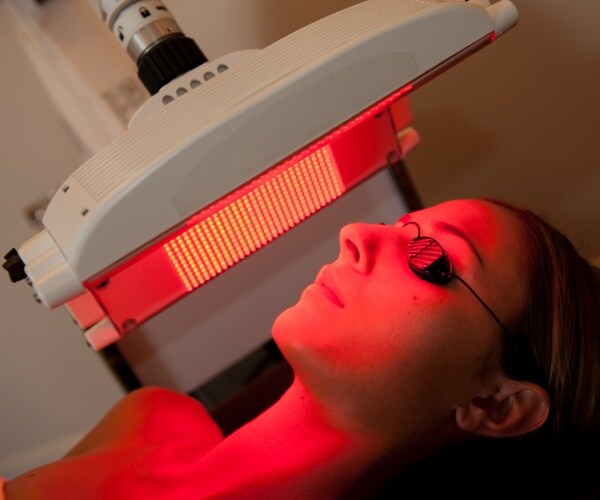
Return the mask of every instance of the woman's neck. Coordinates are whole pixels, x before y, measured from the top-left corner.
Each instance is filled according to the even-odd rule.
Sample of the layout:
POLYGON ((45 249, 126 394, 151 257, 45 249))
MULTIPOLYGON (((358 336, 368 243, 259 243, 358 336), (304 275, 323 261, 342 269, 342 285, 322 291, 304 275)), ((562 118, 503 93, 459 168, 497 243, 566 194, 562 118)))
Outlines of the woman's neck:
POLYGON ((274 497, 315 498, 337 497, 358 485, 357 480, 377 470, 386 457, 385 447, 378 444, 374 440, 346 432, 332 426, 328 417, 300 383, 296 381, 278 402, 260 416, 233 433, 198 463, 198 487, 207 497, 264 498, 274 497))

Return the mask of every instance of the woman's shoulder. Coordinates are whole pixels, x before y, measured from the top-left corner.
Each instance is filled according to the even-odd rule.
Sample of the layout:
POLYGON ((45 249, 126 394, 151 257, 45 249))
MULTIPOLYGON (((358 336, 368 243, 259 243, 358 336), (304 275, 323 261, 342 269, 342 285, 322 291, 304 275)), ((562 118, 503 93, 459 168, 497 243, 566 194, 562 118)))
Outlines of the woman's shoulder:
POLYGON ((221 442, 223 438, 222 433, 205 408, 196 400, 184 394, 158 387, 150 387, 137 390, 125 396, 115 404, 99 423, 62 459, 21 475, 7 484, 7 495, 14 499, 95 498, 147 498, 167 496, 189 498, 189 491, 196 485, 198 473, 196 466, 197 460, 221 442))
POLYGON ((210 448, 217 445, 223 438, 221 431, 204 406, 194 398, 179 392, 160 387, 145 387, 131 392, 118 401, 84 439, 70 452, 68 456, 80 454, 94 449, 140 443, 147 445, 158 444, 168 441, 172 442, 180 439, 210 448))
MULTIPOLYGON (((123 398, 117 411, 126 414, 132 421, 131 426, 135 429, 138 424, 146 424, 151 431, 168 432, 172 434, 183 435, 190 437, 198 435, 204 436, 208 431, 222 438, 220 430, 205 407, 197 400, 186 394, 162 387, 145 387, 132 392, 123 398)), ((145 432, 143 426, 138 430, 145 432)))

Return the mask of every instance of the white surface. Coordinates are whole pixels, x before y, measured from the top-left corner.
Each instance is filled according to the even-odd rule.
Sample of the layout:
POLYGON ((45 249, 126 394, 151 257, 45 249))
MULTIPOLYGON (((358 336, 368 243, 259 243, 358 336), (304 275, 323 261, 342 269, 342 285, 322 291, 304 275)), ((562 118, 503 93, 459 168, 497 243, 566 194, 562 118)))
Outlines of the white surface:
POLYGON ((99 152, 72 175, 56 193, 42 221, 78 278, 83 281, 102 271, 237 187, 243 184, 379 100, 424 75, 435 67, 488 35, 494 28, 485 9, 460 2, 438 4, 409 0, 394 2, 370 0, 312 24, 277 42, 162 109, 99 152))
POLYGON ((488 12, 493 21, 496 35, 499 36, 503 34, 517 23, 518 19, 518 12, 514 4, 506 0, 502 0, 495 3, 489 8, 488 12))
POLYGON ((247 58, 257 54, 261 49, 247 49, 224 55, 214 60, 208 61, 200 66, 189 71, 180 77, 166 84, 155 94, 148 99, 138 110, 129 122, 129 128, 137 126, 143 121, 150 118, 153 114, 167 105, 171 104, 175 100, 184 97, 190 91, 206 83, 211 79, 216 77, 224 71, 219 69, 223 65, 229 69, 234 66, 242 62, 247 58))
POLYGON ((90 328, 87 329, 84 334, 87 341, 93 349, 98 351, 113 343, 118 340, 120 336, 119 333, 108 318, 102 318, 100 321, 90 328))
POLYGON ((52 308, 80 295, 84 292, 84 288, 65 259, 47 230, 43 230, 19 247, 19 255, 25 264, 27 275, 31 284, 35 283, 35 293, 37 298, 46 308, 52 308))

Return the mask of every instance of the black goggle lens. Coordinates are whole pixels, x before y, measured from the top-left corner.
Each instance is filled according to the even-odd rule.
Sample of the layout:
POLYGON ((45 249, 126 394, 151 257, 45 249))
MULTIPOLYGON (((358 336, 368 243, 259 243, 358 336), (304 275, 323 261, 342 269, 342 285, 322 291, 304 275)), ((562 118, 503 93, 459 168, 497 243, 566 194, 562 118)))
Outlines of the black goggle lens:
POLYGON ((448 283, 452 278, 452 265, 447 255, 439 243, 433 238, 420 236, 409 241, 407 248, 407 254, 410 267, 415 274, 428 281, 440 284, 448 283))

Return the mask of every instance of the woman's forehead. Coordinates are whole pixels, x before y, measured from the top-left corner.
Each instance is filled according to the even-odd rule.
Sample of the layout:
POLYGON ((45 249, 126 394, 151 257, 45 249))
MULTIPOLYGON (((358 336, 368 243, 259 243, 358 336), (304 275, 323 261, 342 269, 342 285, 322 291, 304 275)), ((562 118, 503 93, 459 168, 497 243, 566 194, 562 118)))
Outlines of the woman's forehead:
MULTIPOLYGON (((431 221, 432 219, 455 223, 461 223, 467 225, 484 222, 493 222, 497 215, 493 205, 485 201, 474 199, 462 199, 443 202, 436 205, 406 214, 401 217, 398 222, 403 223, 410 221, 421 221, 424 223, 431 221)), ((469 229, 467 227, 462 229, 469 229)))
MULTIPOLYGON (((440 223, 453 225, 469 235, 479 248, 490 258, 509 252, 515 257, 514 266, 520 265, 515 255, 515 250, 523 248, 522 232, 518 221, 509 211, 502 207, 483 200, 473 199, 459 199, 445 202, 417 211, 404 215, 399 219, 398 224, 402 225, 410 221, 418 223, 424 235, 432 235, 427 233, 440 225, 440 223)), ((504 258, 509 256, 504 254, 504 258)))

